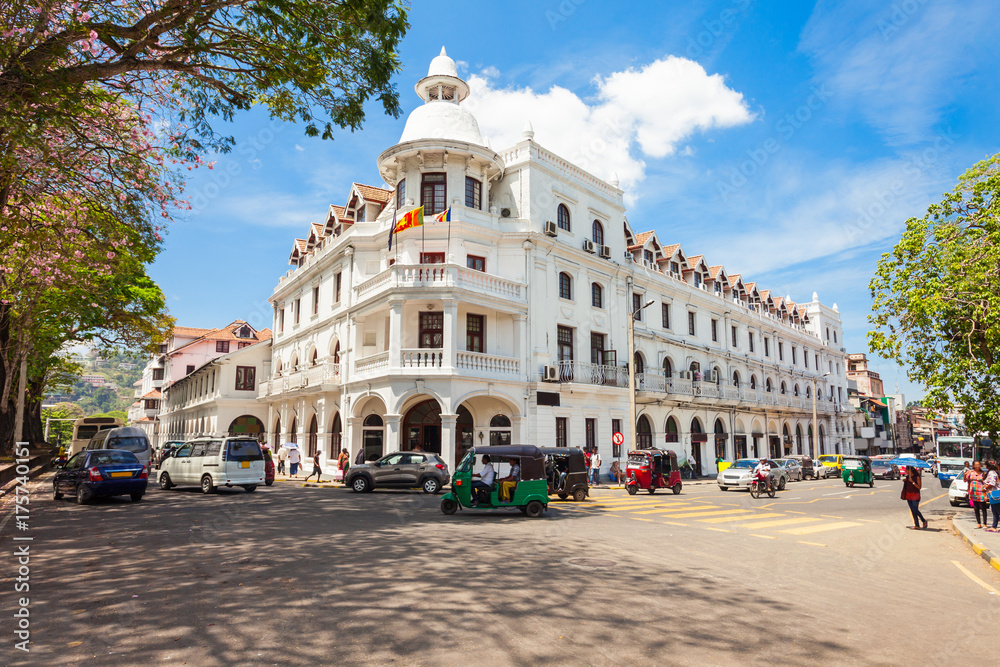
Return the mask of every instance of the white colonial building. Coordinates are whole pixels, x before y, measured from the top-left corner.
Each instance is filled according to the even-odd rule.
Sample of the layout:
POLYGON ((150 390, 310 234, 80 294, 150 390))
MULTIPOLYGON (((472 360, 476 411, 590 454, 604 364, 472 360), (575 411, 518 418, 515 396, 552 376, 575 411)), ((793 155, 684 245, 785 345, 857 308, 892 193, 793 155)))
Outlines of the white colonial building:
POLYGON ((519 142, 497 153, 485 144, 474 117, 461 104, 469 89, 443 50, 415 89, 424 102, 410 114, 399 142, 378 156, 378 167, 389 189, 353 184, 345 207, 334 206, 293 247, 290 270, 275 287, 271 377, 259 387, 271 441, 295 440, 330 457, 342 446, 371 458, 417 445, 441 453, 452 467, 470 445, 505 442, 600 447, 606 465, 622 454, 612 446, 612 432, 623 431, 627 444, 667 447, 700 462, 703 474, 715 471, 714 458, 809 452, 815 398, 822 451, 847 453, 852 444, 842 332, 838 309, 813 300, 797 304, 659 238, 654 232, 635 233, 626 218, 622 190, 541 147, 528 126, 519 142), (634 429, 629 423, 627 321, 632 309, 652 301, 638 316, 635 333, 638 416, 634 429), (388 242, 394 219, 423 204, 427 224, 398 233, 390 250, 388 242), (451 207, 451 222, 433 222, 433 214, 451 207))

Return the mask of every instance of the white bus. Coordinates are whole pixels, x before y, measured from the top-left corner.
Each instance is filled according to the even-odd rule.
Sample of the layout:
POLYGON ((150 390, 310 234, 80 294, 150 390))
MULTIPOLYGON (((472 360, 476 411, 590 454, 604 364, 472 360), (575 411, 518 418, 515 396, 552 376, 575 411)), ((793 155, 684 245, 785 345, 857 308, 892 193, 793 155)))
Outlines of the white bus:
POLYGON ((975 458, 975 443, 974 438, 965 436, 939 436, 936 448, 938 464, 938 478, 943 482, 950 482, 960 472, 964 469, 964 463, 967 462, 971 465, 975 458))
POLYGON ((125 425, 121 419, 110 417, 86 417, 75 420, 73 426, 73 431, 71 443, 67 456, 71 456, 80 451, 86 448, 92 437, 101 430, 116 428, 125 425))

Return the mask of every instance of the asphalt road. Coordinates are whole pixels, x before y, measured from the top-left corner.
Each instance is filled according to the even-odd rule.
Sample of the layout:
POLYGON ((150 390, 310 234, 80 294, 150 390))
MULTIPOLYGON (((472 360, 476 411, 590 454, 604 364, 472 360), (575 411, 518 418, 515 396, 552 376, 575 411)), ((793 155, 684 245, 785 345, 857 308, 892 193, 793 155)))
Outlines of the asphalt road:
POLYGON ((924 511, 931 523, 930 531, 908 531, 909 516, 895 481, 849 491, 838 480, 793 483, 774 500, 694 485, 680 495, 630 496, 619 490, 595 490, 587 503, 554 502, 543 519, 527 519, 517 512, 441 514, 436 496, 384 490, 361 496, 340 488, 307 488, 283 482, 249 495, 238 489, 205 496, 197 490, 150 491, 140 505, 121 498, 85 506, 52 499, 44 478, 31 497, 31 654, 13 650, 13 523, 1 528, 3 637, 0 665, 113 665, 594 664, 735 664, 755 660, 794 665, 841 664, 943 665, 971 661, 994 665, 1000 602, 1000 576, 951 533, 945 489, 925 489, 924 511))

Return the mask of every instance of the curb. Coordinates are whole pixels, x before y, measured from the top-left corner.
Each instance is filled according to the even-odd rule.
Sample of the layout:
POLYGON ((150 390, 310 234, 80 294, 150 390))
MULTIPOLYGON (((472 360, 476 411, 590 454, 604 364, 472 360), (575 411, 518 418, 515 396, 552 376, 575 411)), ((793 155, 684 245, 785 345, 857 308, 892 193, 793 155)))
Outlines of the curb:
POLYGON ((997 570, 1000 571, 1000 557, 999 557, 981 544, 977 543, 974 537, 959 525, 952 518, 952 525, 956 535, 969 545, 976 554, 997 570))

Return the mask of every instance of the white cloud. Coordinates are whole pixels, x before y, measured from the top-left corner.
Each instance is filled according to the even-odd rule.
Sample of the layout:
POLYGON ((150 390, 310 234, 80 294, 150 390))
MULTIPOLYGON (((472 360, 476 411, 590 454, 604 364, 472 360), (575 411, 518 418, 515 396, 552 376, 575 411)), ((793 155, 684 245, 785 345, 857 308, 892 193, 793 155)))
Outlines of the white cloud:
POLYGON ((304 152, 305 150, 301 145, 297 144, 295 144, 294 147, 295 150, 299 152, 304 152))
POLYGON ((683 142, 697 132, 749 123, 754 117, 741 94, 727 87, 722 75, 710 75, 697 62, 668 55, 639 69, 630 69, 593 79, 597 95, 590 101, 565 88, 553 85, 547 92, 537 92, 529 88, 495 88, 496 69, 489 69, 468 77, 472 94, 465 104, 476 116, 483 134, 497 149, 517 142, 526 122, 530 121, 540 144, 598 176, 609 180, 616 173, 623 188, 628 191, 644 178, 646 165, 641 156, 660 159, 674 154, 683 142))

